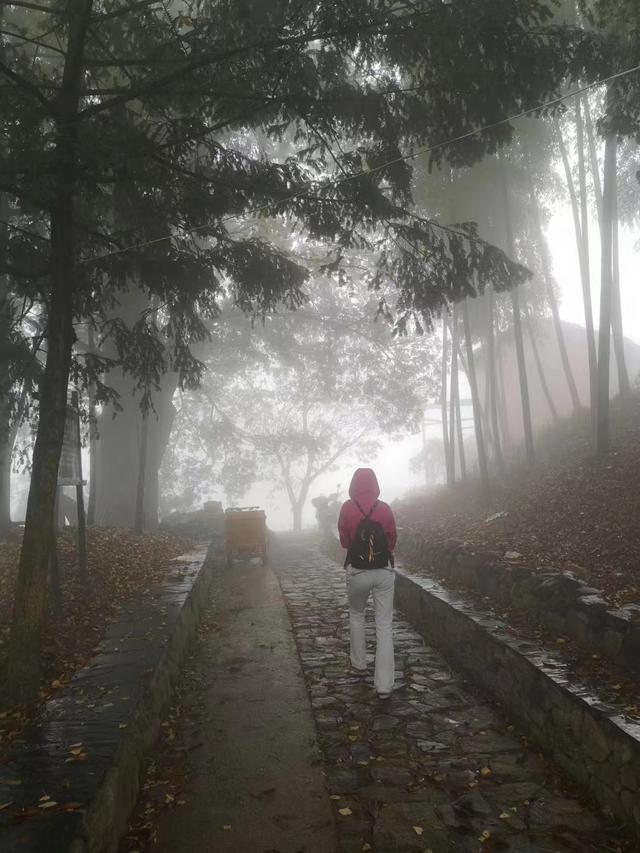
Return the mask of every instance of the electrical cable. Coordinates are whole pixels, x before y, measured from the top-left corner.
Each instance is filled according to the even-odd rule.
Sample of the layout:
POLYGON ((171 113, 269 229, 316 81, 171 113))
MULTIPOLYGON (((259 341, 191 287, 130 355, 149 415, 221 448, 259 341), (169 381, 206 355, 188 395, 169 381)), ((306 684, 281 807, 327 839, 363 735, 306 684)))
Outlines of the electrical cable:
MULTIPOLYGON (((500 126, 550 108, 590 90, 634 73, 640 71, 640 64, 626 69, 535 106, 441 142, 430 145, 375 166, 343 177, 326 181, 317 186, 319 190, 329 189, 383 170, 400 163, 412 160, 439 149, 453 145, 500 126)), ((166 234, 166 235, 98 255, 80 259, 80 263, 90 263, 176 239, 177 234, 166 234)), ((274 206, 279 206, 295 199, 314 185, 314 181, 309 181, 290 195, 263 204, 246 213, 228 215, 217 222, 221 225, 247 215, 254 215, 274 206)), ((186 235, 192 235, 211 226, 210 222, 204 225, 189 229, 186 235)))

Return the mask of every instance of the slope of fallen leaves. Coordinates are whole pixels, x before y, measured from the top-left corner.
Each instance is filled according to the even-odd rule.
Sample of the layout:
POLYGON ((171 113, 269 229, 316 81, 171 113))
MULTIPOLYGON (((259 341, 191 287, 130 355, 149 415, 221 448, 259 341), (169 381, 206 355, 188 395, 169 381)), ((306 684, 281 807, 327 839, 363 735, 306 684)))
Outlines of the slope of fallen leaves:
MULTIPOLYGON (((62 687, 74 673, 89 661, 107 626, 114 618, 116 612, 133 594, 150 588, 166 579, 169 561, 192 548, 192 542, 158 531, 138 536, 127 530, 92 528, 88 532, 88 582, 85 586, 78 577, 75 531, 60 532, 58 540, 58 556, 62 580, 62 611, 57 619, 51 613, 47 625, 43 649, 43 680, 38 703, 31 708, 18 708, 0 715, 0 755, 37 709, 38 705, 62 687)), ((7 542, 0 542, 0 662, 5 658, 8 640, 13 597, 20 550, 22 531, 16 528, 7 542)))
POLYGON ((514 466, 502 481, 494 483, 489 500, 481 494, 476 483, 457 485, 401 502, 396 508, 399 523, 418 529, 434 544, 454 539, 501 553, 517 551, 527 564, 541 569, 552 567, 576 572, 614 603, 640 602, 640 397, 635 396, 629 403, 614 405, 612 421, 613 443, 611 452, 602 460, 593 459, 586 436, 587 428, 584 417, 571 419, 551 430, 539 447, 541 460, 533 470, 514 466))

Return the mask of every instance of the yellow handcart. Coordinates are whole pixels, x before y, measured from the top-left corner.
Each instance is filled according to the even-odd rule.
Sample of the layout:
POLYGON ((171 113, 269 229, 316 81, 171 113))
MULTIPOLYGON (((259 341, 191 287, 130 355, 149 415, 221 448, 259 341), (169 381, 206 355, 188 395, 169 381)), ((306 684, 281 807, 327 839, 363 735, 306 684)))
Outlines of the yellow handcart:
POLYGON ((267 565, 268 553, 268 544, 266 522, 266 513, 258 507, 231 507, 226 509, 224 518, 225 540, 225 549, 227 565, 231 566, 234 558, 241 558, 246 559, 258 556, 262 561, 263 565, 267 565))

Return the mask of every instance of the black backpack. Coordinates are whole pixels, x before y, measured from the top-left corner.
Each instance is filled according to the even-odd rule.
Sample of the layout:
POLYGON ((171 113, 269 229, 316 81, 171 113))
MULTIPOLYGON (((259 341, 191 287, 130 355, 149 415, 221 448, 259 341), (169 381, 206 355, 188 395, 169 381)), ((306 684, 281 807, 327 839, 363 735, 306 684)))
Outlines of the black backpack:
POLYGON ((380 524, 369 518, 378 504, 377 500, 366 514, 357 501, 353 500, 363 516, 358 524, 353 541, 347 553, 345 568, 350 562, 355 570, 385 568, 389 563, 390 555, 386 536, 380 524))

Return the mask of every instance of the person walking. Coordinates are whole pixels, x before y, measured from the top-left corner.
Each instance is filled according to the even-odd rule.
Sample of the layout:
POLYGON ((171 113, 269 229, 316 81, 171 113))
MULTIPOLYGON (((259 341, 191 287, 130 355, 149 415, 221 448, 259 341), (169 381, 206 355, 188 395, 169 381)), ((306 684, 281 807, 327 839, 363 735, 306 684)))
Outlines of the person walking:
POLYGON ((380 490, 376 475, 371 468, 360 468, 355 471, 349 489, 350 498, 341 507, 338 522, 340 543, 347 551, 345 564, 349 605, 350 637, 350 654, 352 668, 360 673, 366 671, 365 610, 369 595, 373 595, 376 632, 376 648, 374 678, 374 687, 380 699, 389 699, 393 690, 395 668, 392 626, 395 573, 393 569, 393 554, 397 537, 394 517, 390 507, 379 499, 380 490))

